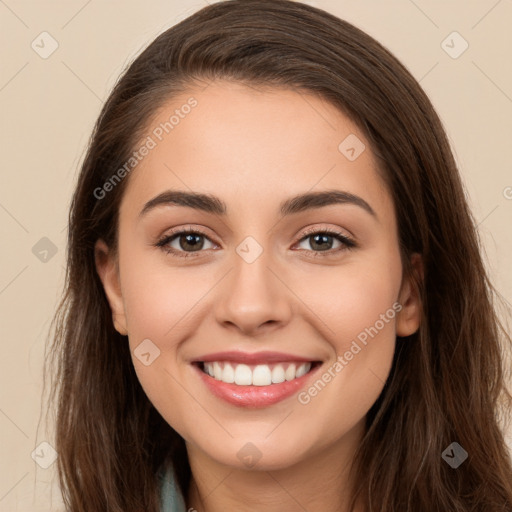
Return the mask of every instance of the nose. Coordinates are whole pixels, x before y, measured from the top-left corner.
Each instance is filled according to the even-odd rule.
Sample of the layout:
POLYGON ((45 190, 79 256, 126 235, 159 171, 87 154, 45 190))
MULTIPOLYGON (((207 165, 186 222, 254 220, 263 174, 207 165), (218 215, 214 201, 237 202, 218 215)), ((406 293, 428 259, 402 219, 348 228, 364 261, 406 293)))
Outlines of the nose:
POLYGON ((287 285, 285 277, 279 267, 265 249, 254 261, 244 259, 236 253, 233 258, 233 267, 221 284, 221 288, 216 307, 216 320, 225 328, 236 330, 248 336, 255 336, 281 328, 291 320, 293 295, 287 285))

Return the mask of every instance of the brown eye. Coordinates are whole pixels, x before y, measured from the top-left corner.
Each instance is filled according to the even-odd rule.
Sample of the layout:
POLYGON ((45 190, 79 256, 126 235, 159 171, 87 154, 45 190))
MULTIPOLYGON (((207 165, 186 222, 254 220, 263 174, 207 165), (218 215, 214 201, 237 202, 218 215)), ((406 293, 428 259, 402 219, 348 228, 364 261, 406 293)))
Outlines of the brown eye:
MULTIPOLYGON (((317 230, 315 231, 310 231, 301 239, 299 243, 307 242, 310 248, 305 247, 307 251, 317 253, 325 252, 329 255, 336 252, 356 247, 355 242, 343 234, 335 231, 325 230, 317 230), (332 246, 337 244, 336 248, 332 246)), ((321 254, 315 254, 316 256, 321 254)))
POLYGON ((198 234, 192 234, 189 233, 178 235, 172 238, 177 238, 180 249, 186 250, 191 249, 189 250, 195 251, 200 250, 204 245, 204 240, 201 239, 202 235, 198 234))
POLYGON ((181 257, 192 257, 197 256, 193 253, 200 253, 204 247, 206 239, 212 246, 214 245, 206 235, 200 231, 191 229, 188 229, 175 232, 162 238, 156 245, 164 250, 168 253, 181 257))
POLYGON ((318 250, 322 251, 331 249, 335 239, 332 235, 324 234, 316 234, 314 235, 310 235, 305 239, 310 241, 310 245, 313 250, 318 250))

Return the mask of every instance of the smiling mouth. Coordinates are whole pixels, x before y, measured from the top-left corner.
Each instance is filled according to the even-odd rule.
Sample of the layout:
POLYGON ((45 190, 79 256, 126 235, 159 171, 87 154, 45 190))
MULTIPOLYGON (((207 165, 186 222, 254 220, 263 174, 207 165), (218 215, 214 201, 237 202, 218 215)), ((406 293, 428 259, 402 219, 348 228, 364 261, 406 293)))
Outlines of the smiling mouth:
POLYGON ((231 361, 213 361, 209 362, 199 362, 195 363, 201 371, 218 381, 230 384, 235 384, 241 386, 267 386, 297 379, 305 375, 321 364, 321 361, 301 362, 288 362, 265 364, 250 365, 242 363, 235 363, 231 361))

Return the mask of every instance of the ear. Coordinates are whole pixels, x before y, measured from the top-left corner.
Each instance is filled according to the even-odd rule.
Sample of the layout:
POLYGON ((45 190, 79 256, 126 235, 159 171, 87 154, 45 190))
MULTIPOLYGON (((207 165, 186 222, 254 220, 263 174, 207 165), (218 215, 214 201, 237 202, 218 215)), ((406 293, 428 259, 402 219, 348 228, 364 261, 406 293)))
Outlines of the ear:
POLYGON ((128 334, 126 322, 126 318, 120 283, 118 264, 117 259, 107 245, 102 239, 98 239, 95 245, 95 263, 97 272, 102 282, 112 313, 113 324, 115 328, 120 334, 124 335, 128 334))
POLYGON ((417 282, 422 282, 424 274, 423 269, 423 262, 420 254, 414 253, 411 258, 412 272, 413 275, 407 278, 403 281, 399 296, 398 301, 402 306, 402 308, 397 315, 396 326, 396 335, 403 337, 408 336, 414 333, 418 330, 420 324, 422 309, 422 305, 417 282))

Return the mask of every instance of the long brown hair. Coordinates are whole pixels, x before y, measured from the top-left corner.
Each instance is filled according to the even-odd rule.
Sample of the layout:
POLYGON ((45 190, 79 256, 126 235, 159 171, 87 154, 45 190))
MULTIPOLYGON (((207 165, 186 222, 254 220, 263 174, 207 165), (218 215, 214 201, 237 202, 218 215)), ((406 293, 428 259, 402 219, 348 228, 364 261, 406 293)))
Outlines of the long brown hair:
POLYGON ((183 439, 163 419, 145 395, 135 373, 127 340, 114 329, 111 312, 94 263, 94 244, 100 237, 116 250, 119 205, 128 175, 101 201, 94 193, 128 160, 149 119, 163 103, 195 82, 223 78, 258 86, 275 86, 317 94, 349 116, 367 136, 394 201, 405 275, 413 275, 409 260, 414 251, 423 255, 424 278, 415 277, 423 303, 422 323, 418 332, 406 338, 398 338, 392 369, 383 391, 367 415, 366 433, 355 458, 356 485, 352 503, 360 496, 368 512, 499 511, 512 510, 512 464, 500 422, 510 417, 512 397, 506 386, 504 357, 512 342, 498 318, 495 299, 499 297, 486 274, 476 227, 444 129, 426 94, 404 66, 379 43, 353 25, 319 9, 287 0, 232 0, 208 6, 161 34, 136 58, 116 84, 99 116, 80 172, 69 215, 66 289, 52 324, 56 331, 47 362, 52 365, 51 399, 56 403, 56 444, 59 480, 66 507, 73 512, 156 512, 159 508, 158 471, 172 463, 182 492, 186 496, 191 476, 183 439), (454 470, 441 455, 455 441, 468 452, 468 458, 454 470))

